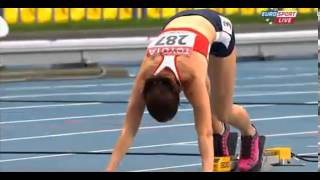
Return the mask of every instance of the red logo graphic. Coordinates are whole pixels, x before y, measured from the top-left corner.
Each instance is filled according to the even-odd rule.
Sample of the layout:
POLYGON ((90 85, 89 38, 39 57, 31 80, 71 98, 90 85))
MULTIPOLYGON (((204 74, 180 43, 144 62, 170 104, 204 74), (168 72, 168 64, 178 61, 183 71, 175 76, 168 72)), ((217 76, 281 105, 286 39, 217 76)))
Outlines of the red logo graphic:
POLYGON ((278 11, 277 15, 274 20, 274 23, 277 24, 291 24, 295 23, 295 19, 297 15, 297 12, 295 11, 278 11))
POLYGON ((192 48, 190 47, 180 47, 176 46, 174 47, 162 47, 148 48, 148 52, 151 56, 156 55, 191 55, 192 51, 192 48))

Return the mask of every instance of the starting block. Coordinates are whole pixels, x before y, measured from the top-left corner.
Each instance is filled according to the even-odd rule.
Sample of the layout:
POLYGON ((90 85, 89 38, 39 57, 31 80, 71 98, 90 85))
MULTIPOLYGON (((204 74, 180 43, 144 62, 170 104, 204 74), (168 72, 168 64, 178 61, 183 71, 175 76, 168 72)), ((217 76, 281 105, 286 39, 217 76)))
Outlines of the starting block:
POLYGON ((214 159, 214 164, 213 171, 216 172, 230 172, 234 170, 236 163, 234 156, 235 158, 236 156, 236 150, 238 138, 238 133, 231 132, 229 135, 228 140, 228 144, 229 154, 232 156, 215 156, 214 159))
POLYGON ((265 149, 264 154, 265 157, 270 159, 271 161, 271 158, 275 160, 275 162, 270 164, 274 166, 280 166, 285 165, 290 163, 291 157, 291 149, 288 147, 276 147, 272 148, 269 148, 265 149))
POLYGON ((296 163, 292 163, 292 152, 290 147, 271 147, 273 148, 269 148, 265 149, 264 154, 264 163, 266 167, 268 165, 273 167, 282 166, 303 166, 306 164, 296 163))
MULTIPOLYGON (((301 166, 301 164, 291 164, 291 148, 289 147, 276 147, 264 148, 266 138, 264 137, 266 136, 259 136, 260 140, 259 148, 260 154, 259 161, 261 162, 258 164, 252 169, 249 171, 251 172, 270 171, 272 167, 279 166, 301 166)), ((237 165, 239 159, 239 155, 236 155, 236 149, 237 145, 238 135, 237 133, 230 133, 230 135, 228 141, 228 147, 230 152, 228 153, 232 156, 225 156, 221 157, 215 156, 214 160, 214 164, 213 171, 216 172, 238 172, 237 165)))
MULTIPOLYGON (((232 156, 222 156, 224 157, 215 156, 214 160, 214 164, 213 171, 216 172, 235 172, 239 171, 237 167, 237 163, 239 158, 237 154, 236 156, 236 148, 237 146, 238 134, 233 132, 229 135, 228 143, 229 153, 232 156)), ((260 155, 259 159, 260 163, 256 165, 253 169, 250 170, 250 172, 256 172, 260 171, 263 164, 264 154, 264 148, 265 140, 265 136, 259 136, 260 140, 259 147, 260 155)))

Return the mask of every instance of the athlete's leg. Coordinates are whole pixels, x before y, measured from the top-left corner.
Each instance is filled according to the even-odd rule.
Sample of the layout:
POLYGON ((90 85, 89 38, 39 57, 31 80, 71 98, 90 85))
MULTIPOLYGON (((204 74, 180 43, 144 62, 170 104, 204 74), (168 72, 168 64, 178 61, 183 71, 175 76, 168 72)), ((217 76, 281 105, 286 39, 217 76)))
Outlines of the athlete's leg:
POLYGON ((241 106, 233 104, 233 99, 234 89, 236 74, 236 53, 234 49, 233 52, 229 56, 225 57, 220 57, 210 56, 209 62, 208 73, 210 81, 211 88, 211 102, 213 122, 213 129, 215 133, 221 134, 224 130, 223 123, 228 123, 240 130, 242 135, 255 135, 255 128, 252 127, 247 111, 241 106))
POLYGON ((227 122, 241 131, 241 148, 240 157, 237 168, 241 171, 250 171, 258 168, 261 164, 259 144, 260 144, 260 139, 256 130, 251 123, 247 111, 241 106, 233 104, 233 97, 236 74, 236 54, 234 49, 229 56, 221 58, 212 56, 210 59, 209 68, 209 74, 211 89, 211 102, 213 122, 213 128, 216 132, 214 135, 215 155, 217 151, 224 155, 228 152, 227 143, 229 132, 228 128, 225 132, 222 124, 227 122))

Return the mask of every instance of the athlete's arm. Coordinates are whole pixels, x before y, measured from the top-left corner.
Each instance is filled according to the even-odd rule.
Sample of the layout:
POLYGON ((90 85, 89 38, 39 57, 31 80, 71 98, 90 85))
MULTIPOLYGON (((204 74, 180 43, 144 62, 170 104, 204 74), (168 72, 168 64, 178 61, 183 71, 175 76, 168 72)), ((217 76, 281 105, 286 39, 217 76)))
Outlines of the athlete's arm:
POLYGON ((188 99, 192 105, 194 110, 195 124, 196 132, 197 130, 199 148, 202 160, 202 170, 208 172, 212 172, 213 168, 214 155, 213 150, 213 140, 212 123, 211 116, 210 101, 206 82, 206 78, 194 78, 185 88, 185 94, 188 99))
POLYGON ((141 72, 139 72, 135 81, 130 99, 129 100, 127 112, 123 128, 117 143, 115 146, 112 154, 111 159, 107 168, 107 171, 115 171, 117 168, 121 160, 126 153, 128 149, 133 142, 135 136, 139 128, 142 117, 144 111, 145 105, 142 95, 142 89, 144 84, 144 80, 143 76, 141 72))

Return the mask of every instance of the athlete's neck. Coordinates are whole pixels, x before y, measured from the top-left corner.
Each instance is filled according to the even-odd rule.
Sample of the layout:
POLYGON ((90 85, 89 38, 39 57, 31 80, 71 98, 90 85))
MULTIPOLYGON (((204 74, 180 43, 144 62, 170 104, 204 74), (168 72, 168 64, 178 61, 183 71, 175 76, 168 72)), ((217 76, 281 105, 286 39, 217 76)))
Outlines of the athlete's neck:
POLYGON ((174 74, 170 69, 166 68, 162 70, 158 75, 164 77, 170 78, 173 83, 174 81, 174 84, 176 87, 177 88, 181 91, 181 85, 178 80, 174 74))

